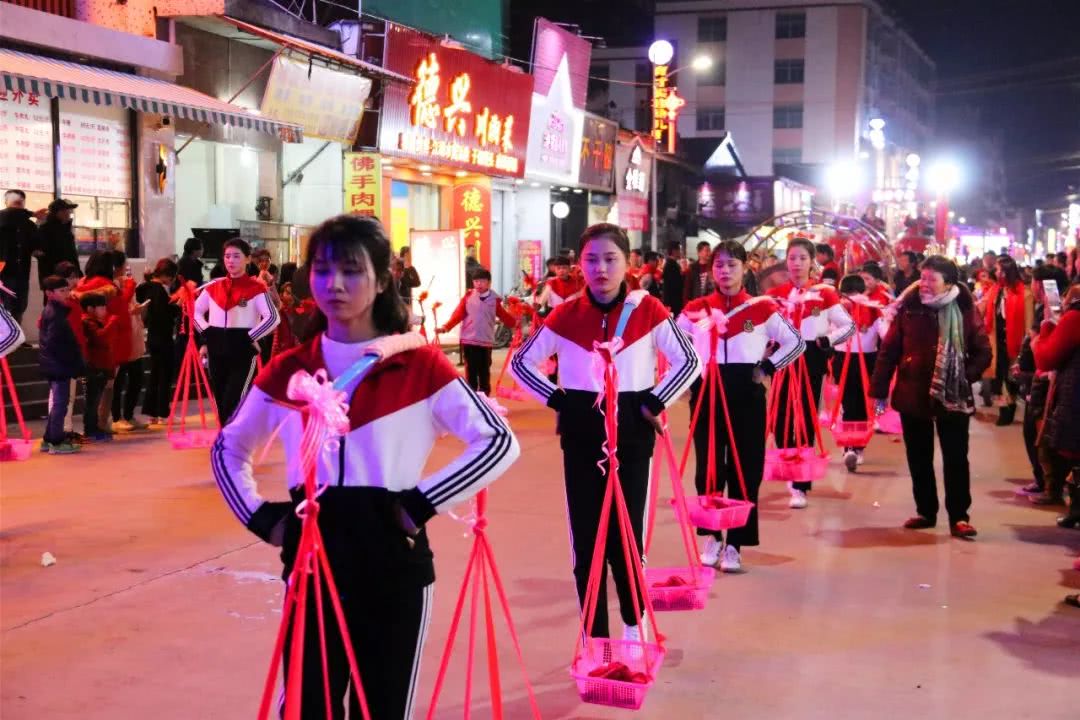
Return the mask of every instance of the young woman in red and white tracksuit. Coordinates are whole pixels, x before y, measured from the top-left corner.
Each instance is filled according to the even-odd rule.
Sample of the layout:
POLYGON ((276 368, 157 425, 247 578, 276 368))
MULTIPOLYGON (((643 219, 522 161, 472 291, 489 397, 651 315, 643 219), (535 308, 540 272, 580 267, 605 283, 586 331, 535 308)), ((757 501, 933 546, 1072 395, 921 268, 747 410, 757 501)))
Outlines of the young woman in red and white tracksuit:
MULTIPOLYGON (((320 495, 319 525, 342 603, 372 719, 377 720, 409 719, 414 704, 421 655, 432 608, 434 565, 425 525, 433 515, 469 498, 504 473, 520 452, 516 440, 505 422, 465 384, 440 350, 420 340, 403 351, 384 358, 365 376, 345 384, 350 432, 319 456, 316 481, 327 489, 320 495), (448 432, 464 442, 464 450, 448 464, 428 474, 423 469, 437 437, 448 432)), ((296 559, 301 525, 294 509, 304 496, 300 446, 303 427, 301 414, 285 395, 289 380, 298 371, 326 371, 331 380, 341 377, 384 337, 407 332, 409 315, 393 284, 390 271, 391 248, 381 225, 374 219, 343 216, 327 221, 312 234, 304 267, 309 267, 311 292, 326 321, 326 331, 304 344, 273 358, 220 434, 211 452, 212 468, 222 494, 238 519, 263 540, 282 546, 283 578, 288 578, 296 559), (268 502, 259 494, 252 472, 252 460, 279 426, 287 464, 288 502, 268 502)), ((306 622, 302 701, 302 718, 324 718, 323 676, 314 602, 306 622)), ((348 691, 350 675, 340 635, 327 621, 332 718, 360 717, 357 695, 348 691)), ((334 618, 328 598, 323 612, 334 618)), ((408 344, 409 335, 394 341, 408 344)))
MULTIPOLYGON (((820 404, 821 390, 828 361, 835 345, 849 338, 855 331, 854 323, 840 302, 840 296, 833 287, 825 284, 813 284, 810 279, 815 253, 814 243, 804 238, 795 238, 789 241, 786 253, 786 263, 790 281, 769 290, 768 294, 780 301, 786 315, 800 333, 806 345, 804 360, 809 381, 810 392, 808 397, 801 374, 799 386, 800 409, 793 411, 789 406, 789 382, 799 368, 795 366, 777 379, 781 384, 775 397, 779 405, 775 434, 777 447, 794 447, 801 444, 814 445, 816 439, 811 397, 815 406, 820 404), (802 415, 801 425, 806 430, 797 434, 794 428, 798 410, 802 415)), ((807 492, 813 487, 811 482, 796 482, 791 485, 790 508, 801 509, 807 506, 807 492)))
MULTIPOLYGON (((849 274, 842 279, 839 287, 842 297, 841 303, 852 318, 857 330, 851 337, 835 346, 837 353, 831 362, 833 378, 839 386, 842 378, 845 357, 848 367, 843 386, 839 388, 843 421, 869 421, 867 402, 868 388, 864 386, 860 363, 860 355, 867 372, 867 379, 873 375, 878 348, 887 331, 888 325, 883 306, 879 300, 883 295, 879 292, 873 297, 868 296, 865 278, 858 274, 849 274)), ((848 470, 853 471, 863 463, 864 447, 845 447, 843 460, 848 470)))
MULTIPOLYGON (((583 294, 558 306, 513 357, 511 371, 521 387, 557 412, 557 428, 561 441, 574 570, 580 602, 584 602, 607 477, 597 464, 604 459, 605 421, 595 403, 604 381, 596 371, 594 345, 614 338, 624 312, 628 312, 621 337, 622 347, 614 359, 619 378, 617 457, 619 461, 619 476, 635 538, 640 552, 647 501, 649 470, 661 413, 681 395, 699 375, 701 365, 689 337, 677 328, 666 307, 644 291, 627 292, 625 280, 629 255, 629 239, 620 227, 607 223, 590 226, 581 237, 580 254, 587 287, 583 294), (553 385, 539 368, 552 355, 558 356, 560 387, 553 385), (657 351, 666 357, 671 367, 658 383, 655 379, 657 351)), ((617 522, 611 521, 592 637, 607 637, 609 632, 606 605, 606 565, 610 563, 625 627, 623 639, 642 640, 617 522)))
MULTIPOLYGON (((697 534, 707 537, 700 561, 709 566, 719 565, 723 572, 741 571, 741 547, 759 545, 757 500, 765 463, 766 403, 765 380, 798 358, 805 346, 797 331, 784 316, 776 300, 768 296, 752 297, 743 287, 747 255, 744 247, 735 241, 723 241, 712 251, 711 266, 716 291, 688 303, 678 318, 677 325, 692 335, 699 356, 707 364, 712 355, 711 320, 707 317, 718 310, 725 315, 726 325, 717 342, 716 359, 724 389, 734 442, 747 490, 745 499, 737 477, 728 426, 718 393, 714 419, 710 422, 707 396, 704 400, 694 432, 696 464, 695 483, 699 496, 707 493, 709 429, 713 425, 715 438, 716 490, 723 493, 726 484, 729 497, 749 500, 756 504, 745 527, 729 529, 725 546, 723 532, 699 529, 697 534), (776 347, 767 355, 770 344, 776 347)), ((703 381, 696 381, 691 390, 691 408, 696 408, 703 381)))
POLYGON ((263 282, 247 275, 246 269, 251 252, 250 245, 236 237, 225 242, 222 259, 227 275, 203 285, 196 299, 192 321, 204 342, 201 350, 208 359, 209 378, 220 421, 223 425, 241 402, 255 375, 260 348, 259 341, 272 334, 281 320, 276 305, 263 282))

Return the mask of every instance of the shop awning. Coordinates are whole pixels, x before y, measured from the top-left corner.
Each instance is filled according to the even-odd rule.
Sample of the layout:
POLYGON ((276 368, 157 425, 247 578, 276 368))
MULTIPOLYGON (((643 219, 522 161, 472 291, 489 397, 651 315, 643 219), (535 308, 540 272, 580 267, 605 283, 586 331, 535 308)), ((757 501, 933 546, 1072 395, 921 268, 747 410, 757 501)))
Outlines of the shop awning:
POLYGON ((252 112, 188 88, 164 81, 0 48, 0 88, 10 92, 21 92, 56 98, 76 100, 97 105, 122 107, 144 112, 168 115, 200 122, 227 125, 272 134, 290 142, 301 142, 304 131, 298 126, 262 117, 252 112))
MULTIPOLYGON (((237 28, 240 33, 300 52, 309 56, 316 56, 332 62, 340 66, 371 76, 414 85, 414 79, 361 60, 345 53, 308 41, 263 28, 233 17, 222 15, 219 19, 237 28)), ((241 38, 226 36, 236 40, 241 38)))

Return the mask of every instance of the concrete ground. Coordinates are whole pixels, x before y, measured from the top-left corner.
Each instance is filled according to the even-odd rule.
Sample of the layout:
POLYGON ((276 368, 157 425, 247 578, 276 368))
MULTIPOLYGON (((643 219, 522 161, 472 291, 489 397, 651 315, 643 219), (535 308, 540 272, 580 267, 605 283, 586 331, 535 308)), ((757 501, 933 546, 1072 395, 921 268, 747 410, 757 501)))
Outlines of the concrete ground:
MULTIPOLYGON (((917 532, 898 528, 913 510, 902 445, 886 435, 875 437, 858 474, 846 474, 836 457, 805 511, 788 510, 784 487, 770 484, 762 492, 763 546, 744 552, 747 574, 718 578, 705 611, 660 614, 661 629, 668 639, 668 657, 640 715, 649 718, 905 718, 1076 719, 1080 686, 1080 611, 1059 604, 1065 593, 1080 588, 1080 573, 1069 569, 1080 550, 1080 533, 1056 529, 1053 510, 1035 509, 1013 493, 1029 476, 1018 424, 1001 430, 984 419, 973 424, 972 446, 975 543, 951 539, 946 528, 917 532)), ((276 551, 256 541, 229 514, 209 474, 206 450, 173 451, 161 434, 143 433, 69 457, 34 456, 27 462, 0 465, 0 715, 6 720, 80 718, 180 720, 254 717, 279 621, 282 590, 276 551), (52 568, 39 563, 46 550, 58 559, 52 568)), ((524 647, 526 664, 545 718, 592 720, 626 716, 625 712, 580 703, 567 671, 578 623, 569 560, 559 455, 550 412, 534 403, 507 403, 524 452, 510 473, 493 486, 490 533, 524 647)), ((470 543, 459 523, 440 517, 431 524, 439 577, 433 628, 425 654, 420 709, 426 709, 470 543)), ((531 717, 506 633, 500 638, 506 718, 531 717)), ((684 563, 671 512, 662 506, 651 564, 684 563)), ((462 716, 464 646, 460 646, 437 718, 462 716)), ((282 455, 276 448, 259 471, 266 492, 281 496, 282 455)), ((477 717, 490 717, 486 678, 480 677, 474 699, 477 717)), ((430 461, 439 464, 455 452, 455 440, 444 440, 430 461)), ((674 425, 686 426, 685 402, 674 413, 674 425)))

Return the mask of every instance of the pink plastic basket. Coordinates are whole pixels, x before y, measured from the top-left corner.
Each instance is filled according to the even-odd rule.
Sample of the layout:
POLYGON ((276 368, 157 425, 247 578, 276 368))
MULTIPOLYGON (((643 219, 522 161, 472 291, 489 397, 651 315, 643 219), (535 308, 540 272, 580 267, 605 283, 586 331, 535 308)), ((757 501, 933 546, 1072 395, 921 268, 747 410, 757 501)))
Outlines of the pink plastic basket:
POLYGON ((0 440, 0 462, 7 462, 24 461, 29 458, 32 450, 32 441, 20 439, 8 439, 6 440, 0 440))
POLYGON ((577 684, 579 696, 583 702, 635 710, 640 709, 649 690, 655 681, 656 674, 664 658, 665 650, 657 644, 612 640, 605 638, 588 638, 585 646, 579 648, 571 668, 571 674, 577 684), (590 676, 589 672, 613 662, 623 663, 631 673, 644 673, 648 678, 647 682, 639 683, 590 676))
POLYGON ((507 387, 501 386, 496 389, 496 396, 499 398, 517 401, 523 401, 527 400, 527 395, 521 389, 514 387, 507 387))
POLYGON ((829 459, 827 455, 821 457, 814 448, 775 448, 766 450, 766 458, 764 474, 764 480, 782 482, 810 482, 821 479, 826 473, 829 459))
POLYGON ((677 568, 647 568, 644 573, 649 596, 655 611, 685 611, 703 609, 706 604, 708 593, 715 579, 716 570, 711 567, 699 567, 692 570, 686 566, 677 568), (667 585, 674 577, 686 584, 674 585, 667 585))
POLYGON ((829 379, 823 384, 823 398, 822 407, 834 407, 839 400, 840 396, 839 388, 837 384, 829 379))
POLYGON ((718 494, 710 496, 695 496, 688 498, 690 523, 696 527, 716 531, 742 527, 747 524, 751 510, 755 506, 752 502, 744 500, 728 498, 718 494))
POLYGON ((890 408, 885 413, 878 417, 877 422, 877 426, 880 431, 887 434, 901 434, 902 432, 900 417, 898 412, 890 408))
POLYGON ((209 428, 199 428, 199 429, 175 431, 168 435, 169 441, 173 449, 181 450, 184 449, 207 448, 212 446, 218 434, 218 430, 209 428))
POLYGON ((841 447, 854 447, 859 448, 864 447, 868 444, 874 433, 874 423, 867 421, 837 421, 831 429, 835 443, 841 447))

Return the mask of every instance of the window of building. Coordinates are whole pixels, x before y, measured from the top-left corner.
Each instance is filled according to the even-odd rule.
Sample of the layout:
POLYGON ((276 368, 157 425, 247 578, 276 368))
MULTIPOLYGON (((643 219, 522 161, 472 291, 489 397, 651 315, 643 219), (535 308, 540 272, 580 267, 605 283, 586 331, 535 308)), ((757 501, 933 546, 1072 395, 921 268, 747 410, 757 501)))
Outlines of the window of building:
POLYGON ((803 105, 800 104, 796 105, 785 105, 774 107, 774 123, 773 127, 776 129, 798 129, 803 127, 803 105))
POLYGON ((708 107, 697 110, 697 130, 701 131, 712 130, 723 130, 725 126, 725 109, 722 107, 708 107))
POLYGON ((783 59, 775 61, 774 72, 774 80, 776 84, 800 84, 804 83, 805 63, 804 59, 783 59))
POLYGON ((805 13, 800 12, 798 13, 778 13, 776 19, 776 32, 775 37, 778 39, 801 38, 805 37, 806 33, 806 17, 805 13))
POLYGON ((697 82, 699 86, 725 86, 726 67, 723 60, 714 60, 713 64, 706 70, 695 73, 697 78, 697 82))
POLYGON ((589 74, 587 96, 591 98, 608 92, 609 86, 610 66, 606 63, 591 66, 589 74))
POLYGON ((709 17, 698 17, 698 42, 725 42, 727 33, 727 20, 726 16, 715 16, 709 17))
POLYGON ((774 148, 773 155, 773 163, 777 165, 787 165, 798 164, 802 162, 802 153, 801 148, 774 148))

